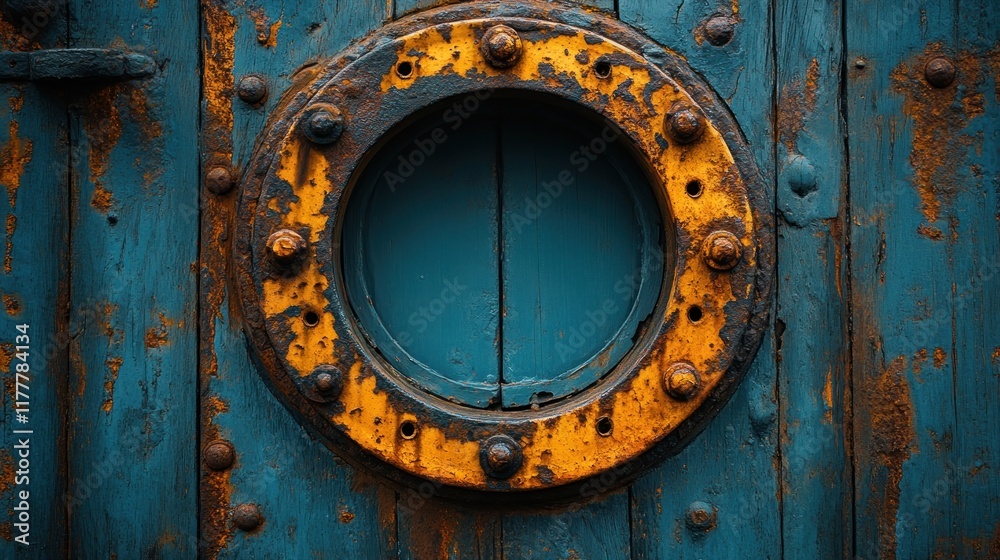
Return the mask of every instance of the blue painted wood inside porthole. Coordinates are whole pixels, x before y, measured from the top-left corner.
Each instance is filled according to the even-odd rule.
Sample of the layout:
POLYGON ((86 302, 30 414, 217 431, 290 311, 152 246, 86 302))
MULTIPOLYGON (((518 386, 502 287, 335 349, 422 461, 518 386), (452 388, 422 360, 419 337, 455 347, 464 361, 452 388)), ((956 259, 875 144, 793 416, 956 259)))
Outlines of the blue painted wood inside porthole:
POLYGON ((565 398, 591 385, 615 367, 629 351, 655 305, 664 280, 661 210, 645 171, 616 128, 577 107, 545 98, 495 94, 471 113, 452 112, 453 102, 434 110, 396 133, 366 165, 351 192, 342 227, 344 278, 349 300, 365 337, 390 365, 420 388, 445 399, 476 407, 518 408, 565 398))

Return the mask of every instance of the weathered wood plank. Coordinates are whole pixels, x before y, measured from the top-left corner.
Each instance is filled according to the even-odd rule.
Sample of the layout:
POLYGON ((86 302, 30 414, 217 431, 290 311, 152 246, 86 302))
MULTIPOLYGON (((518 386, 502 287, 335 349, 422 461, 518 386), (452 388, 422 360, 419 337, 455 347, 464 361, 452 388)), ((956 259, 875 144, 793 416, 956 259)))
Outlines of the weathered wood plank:
MULTIPOLYGON (((0 364, 4 385, 0 423, 4 435, 0 439, 0 500, 7 506, 0 526, 0 558, 56 558, 66 553, 64 418, 62 402, 66 389, 68 271, 65 266, 69 250, 68 202, 69 196, 67 135, 64 103, 48 94, 49 87, 27 84, 5 84, 0 87, 0 171, 0 213, 5 223, 3 270, 0 282, 4 311, 0 316, 0 364), (18 364, 27 363, 27 424, 15 421, 17 397, 15 387, 18 364), (29 325, 26 361, 18 358, 16 325, 29 325), (28 533, 14 525, 23 511, 20 492, 28 491, 28 533), (19 465, 19 439, 30 438, 27 474, 19 465), (32 430, 32 434, 15 434, 13 430, 32 430), (13 540, 19 536, 30 545, 26 546, 13 540)), ((17 17, 0 18, 0 51, 18 51, 52 47, 65 41, 65 6, 56 6, 46 13, 21 15, 37 22, 29 26, 17 17)))
POLYGON ((997 171, 997 17, 989 1, 967 1, 950 3, 914 2, 891 6, 851 2, 848 7, 846 23, 851 69, 848 87, 852 225, 851 246, 853 288, 856 509, 856 555, 865 558, 929 557, 990 558, 997 556, 998 476, 995 470, 998 416, 985 399, 996 399, 998 332, 994 329, 997 283, 997 171), (941 55, 951 59, 958 71, 953 84, 943 80, 933 87, 924 72, 928 62, 941 55))
POLYGON ((782 520, 783 556, 789 558, 843 558, 851 554, 851 480, 844 433, 845 393, 848 384, 846 306, 843 218, 844 142, 839 108, 842 58, 841 7, 836 1, 783 1, 776 3, 776 61, 778 104, 776 139, 778 227, 778 280, 781 287, 777 297, 778 320, 784 330, 779 349, 779 387, 782 476, 782 520))
POLYGON ((607 560, 632 558, 631 549, 627 491, 619 491, 599 501, 556 514, 546 512, 534 514, 508 514, 503 517, 503 559, 598 559, 607 560))
POLYGON ((90 313, 71 334, 70 356, 69 461, 70 492, 80 500, 69 512, 71 558, 191 556, 196 552, 196 338, 197 286, 193 268, 197 258, 197 219, 183 210, 197 205, 197 107, 190 101, 197 98, 198 44, 197 4, 192 0, 158 6, 156 2, 127 4, 69 1, 71 46, 107 46, 117 43, 155 57, 162 67, 154 77, 146 80, 76 89, 77 99, 72 107, 70 136, 73 150, 71 317, 90 313))
MULTIPOLYGON (((240 316, 227 283, 228 253, 236 193, 220 196, 204 191, 201 226, 200 380, 201 430, 202 447, 218 438, 232 443, 237 457, 233 469, 218 473, 203 467, 201 487, 202 553, 205 557, 257 558, 329 556, 370 559, 395 557, 395 491, 387 490, 340 462, 322 443, 310 437, 266 387, 248 354, 240 316), (229 517, 235 505, 255 503, 263 514, 263 526, 250 534, 234 528, 229 517)), ((205 109, 203 115, 204 171, 223 164, 238 167, 250 158, 254 142, 297 68, 314 58, 331 56, 353 40, 380 26, 387 16, 385 4, 344 0, 338 2, 272 1, 249 4, 203 0, 204 33, 203 46, 205 109), (268 82, 269 96, 260 106, 250 106, 233 95, 236 82, 247 74, 258 74, 268 82)))
POLYGON ((403 560, 459 560, 469 558, 480 560, 499 560, 503 558, 501 548, 501 515, 484 509, 465 509, 453 503, 443 502, 433 499, 434 487, 429 483, 423 488, 401 490, 397 509, 399 526, 398 541, 398 559, 403 560))
MULTIPOLYGON (((773 559, 781 556, 778 490, 776 379, 773 342, 766 338, 743 384, 726 407, 687 449, 632 485, 632 555, 637 558, 729 557, 739 555, 773 559), (695 519, 706 519, 704 524, 694 523, 695 519)), ((704 1, 620 0, 620 18, 686 58, 730 106, 748 138, 761 170, 769 182, 773 167, 772 100, 774 77, 771 43, 772 17, 763 3, 733 3, 720 10, 717 4, 704 1), (705 22, 714 15, 735 19, 733 40, 723 46, 716 46, 706 39, 705 22)))

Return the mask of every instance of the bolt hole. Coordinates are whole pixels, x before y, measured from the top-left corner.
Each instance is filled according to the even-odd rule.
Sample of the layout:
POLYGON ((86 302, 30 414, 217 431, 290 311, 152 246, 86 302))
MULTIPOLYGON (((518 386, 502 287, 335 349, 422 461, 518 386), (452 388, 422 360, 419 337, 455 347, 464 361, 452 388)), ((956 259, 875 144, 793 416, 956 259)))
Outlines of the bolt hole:
POLYGON ((690 197, 695 198, 700 197, 704 189, 700 180, 695 179, 687 183, 686 188, 686 192, 690 197))
POLYGON ((412 439, 416 436, 417 428, 415 423, 411 420, 407 420, 402 422, 400 426, 400 434, 403 438, 408 440, 412 439))
POLYGON ((111 214, 107 216, 107 221, 110 226, 116 226, 119 220, 117 216, 113 214, 111 214))
POLYGON ((689 319, 692 323, 696 323, 700 322, 703 318, 703 310, 698 306, 691 306, 688 310, 687 314, 689 319))
POLYGON ((609 417, 605 416, 598 419, 596 426, 598 434, 603 437, 607 437, 610 436, 613 430, 613 422, 609 417))
POLYGON ((612 67, 610 62, 606 60, 598 60, 594 68, 596 76, 602 79, 606 79, 610 77, 612 72, 612 67))
POLYGON ((396 68, 396 72, 399 77, 406 79, 412 77, 414 69, 413 64, 409 61, 404 61, 397 64, 396 68))
POLYGON ((310 327, 314 327, 319 324, 320 319, 317 313, 313 311, 306 311, 303 315, 303 320, 306 325, 310 327))

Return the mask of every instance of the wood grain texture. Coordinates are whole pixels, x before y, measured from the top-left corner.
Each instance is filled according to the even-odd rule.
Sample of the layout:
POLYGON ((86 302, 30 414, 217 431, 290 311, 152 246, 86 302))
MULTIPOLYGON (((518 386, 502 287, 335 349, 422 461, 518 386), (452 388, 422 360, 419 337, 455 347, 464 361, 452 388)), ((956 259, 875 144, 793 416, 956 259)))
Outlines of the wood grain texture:
MULTIPOLYGON (((0 443, 0 499, 9 513, 0 523, 0 558, 55 558, 64 555, 67 541, 65 506, 66 488, 64 407, 69 319, 67 307, 69 272, 65 263, 69 256, 69 155, 64 103, 51 95, 51 88, 29 84, 5 84, 0 87, 0 199, 0 216, 4 218, 3 272, 0 276, 0 293, 4 306, 0 319, 0 366, 4 383, 0 420, 3 434, 0 443), (16 325, 29 324, 28 424, 15 422, 15 385, 17 364, 16 325), (24 532, 14 528, 14 508, 20 506, 19 492, 28 491, 30 523, 26 547, 12 540, 24 532), (30 438, 30 465, 27 480, 18 474, 19 451, 13 447, 24 437, 30 438), (13 430, 32 430, 32 434, 13 434, 13 430)), ((18 51, 52 47, 66 41, 64 6, 45 17, 46 24, 27 28, 19 18, 0 16, 0 51, 18 51)))
POLYGON ((951 3, 919 2, 888 6, 871 3, 849 3, 846 15, 848 61, 863 60, 851 70, 847 88, 852 213, 851 256, 853 282, 856 536, 858 558, 899 558, 924 557, 993 558, 998 554, 998 476, 995 470, 997 414, 984 399, 997 397, 997 330, 993 328, 997 281, 997 117, 997 16, 990 2, 964 1, 951 3), (932 88, 923 73, 928 60, 948 56, 957 68, 955 83, 932 88))
MULTIPOLYGON (((778 432, 776 394, 775 348, 770 336, 766 337, 745 380, 727 405, 700 436, 683 451, 637 481, 631 488, 632 553, 635 558, 679 558, 728 557, 736 553, 758 558, 778 558, 781 554, 780 535, 778 432), (714 518, 708 530, 691 529, 688 523, 688 511, 697 501, 709 507, 714 518)), ((773 167, 772 98, 774 83, 774 62, 771 57, 772 16, 764 3, 734 3, 721 9, 715 4, 701 1, 621 0, 619 9, 621 19, 678 53, 701 74, 731 108, 748 139, 762 173, 769 182, 773 167), (714 46, 704 39, 704 21, 719 13, 737 18, 733 40, 723 47, 714 46)))
POLYGON ((508 514, 503 517, 504 538, 503 549, 505 559, 549 559, 556 560, 593 559, 612 560, 638 557, 632 554, 628 510, 628 491, 620 491, 607 496, 599 501, 561 513, 542 512, 535 514, 508 514))
POLYGON ((483 409, 499 400, 500 300, 498 148, 496 115, 479 113, 457 128, 442 119, 443 112, 434 112, 382 149, 362 175, 348 206, 343 225, 345 279, 351 304, 373 345, 394 368, 428 392, 483 409))
POLYGON ((512 408, 563 398, 589 386, 615 367, 630 349, 639 324, 649 316, 659 294, 662 278, 659 210, 646 175, 624 147, 616 132, 588 114, 574 114, 568 107, 508 103, 501 128, 503 223, 502 263, 503 281, 503 405, 512 408))
POLYGON ((825 1, 781 2, 776 3, 777 127, 776 131, 778 230, 778 282, 777 311, 780 328, 779 383, 782 483, 782 538, 785 558, 842 558, 850 555, 852 543, 851 474, 846 449, 845 420, 846 390, 849 383, 845 245, 844 138, 840 109, 842 46, 840 5, 825 1))
MULTIPOLYGON (((248 353, 240 316, 227 283, 228 251, 235 194, 219 197, 205 192, 201 219, 200 396, 202 445, 219 438, 233 443, 237 464, 229 471, 214 474, 203 467, 200 499, 202 555, 208 558, 338 557, 371 559, 395 557, 395 491, 383 488, 338 460, 322 443, 310 436, 265 385, 248 353), (250 534, 234 528, 230 521, 231 508, 248 502, 259 505, 265 524, 250 534)), ((314 58, 334 55, 353 40, 380 26, 387 16, 385 4, 342 0, 338 2, 271 1, 249 4, 205 0, 201 3, 205 24, 202 38, 206 103, 203 115, 203 167, 231 164, 237 167, 249 160, 257 134, 289 85, 294 71, 314 58), (234 85, 246 74, 256 74, 268 80, 269 96, 259 107, 246 104, 234 95, 234 85)))
POLYGON ((188 78, 197 72, 197 6, 193 0, 166 6, 79 1, 70 2, 70 46, 107 46, 120 41, 130 49, 155 56, 162 69, 151 79, 77 90, 70 118, 73 156, 71 288, 70 317, 86 316, 71 334, 68 466, 69 491, 82 498, 69 512, 70 557, 90 558, 192 555, 196 552, 197 522, 191 516, 196 504, 196 341, 197 285, 193 270, 197 254, 197 188, 197 108, 185 101, 198 98, 197 82, 188 78))

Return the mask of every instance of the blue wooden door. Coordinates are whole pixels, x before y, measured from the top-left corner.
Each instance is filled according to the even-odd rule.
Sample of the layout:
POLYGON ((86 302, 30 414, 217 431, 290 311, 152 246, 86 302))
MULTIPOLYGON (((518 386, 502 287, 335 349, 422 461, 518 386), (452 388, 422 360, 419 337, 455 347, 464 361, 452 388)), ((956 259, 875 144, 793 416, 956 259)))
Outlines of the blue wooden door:
MULTIPOLYGON (((570 1, 583 28, 595 13, 614 18, 683 57, 729 107, 775 197, 777 271, 769 331, 747 376, 726 406, 686 448, 622 488, 611 472, 569 505, 515 509, 442 501, 433 485, 395 486, 338 458, 277 400, 252 357, 234 279, 235 185, 287 89, 304 73, 366 35, 442 3, 435 0, 200 0, 11 0, 0 5, 0 90, 0 178, 5 225, 0 362, 5 388, 0 451, 0 555, 4 558, 865 558, 1000 558, 999 416, 1000 340, 997 336, 1000 168, 1000 11, 988 0, 706 2, 677 0, 570 1), (152 58, 150 76, 43 81, 18 71, 24 55, 70 48, 115 49, 152 58)), ((645 275, 676 241, 655 235, 662 211, 640 157, 614 144, 581 175, 573 152, 604 129, 564 107, 539 105, 533 113, 500 94, 444 142, 433 139, 437 123, 417 118, 382 146, 353 189, 342 258, 359 333, 416 386, 463 406, 520 412, 582 391, 622 362, 665 287, 645 275)))

